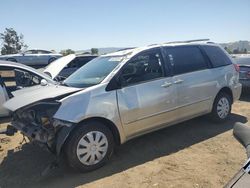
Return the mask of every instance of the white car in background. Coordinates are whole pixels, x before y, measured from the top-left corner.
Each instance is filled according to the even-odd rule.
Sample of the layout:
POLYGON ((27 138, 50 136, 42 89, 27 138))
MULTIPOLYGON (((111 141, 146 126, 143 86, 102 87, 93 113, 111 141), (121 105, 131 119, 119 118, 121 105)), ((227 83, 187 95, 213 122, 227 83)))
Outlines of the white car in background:
POLYGON ((38 88, 45 85, 49 85, 58 84, 58 79, 60 81, 59 74, 63 69, 65 67, 75 59, 75 55, 72 54, 61 58, 55 61, 48 66, 42 71, 33 68, 19 63, 4 61, 0 61, 0 117, 4 117, 9 115, 9 111, 3 107, 3 103, 4 103, 15 95, 21 94, 21 93, 29 91, 29 88, 25 88, 28 87, 35 86, 38 88))
POLYGON ((0 56, 0 60, 4 60, 8 61, 17 62, 34 67, 35 68, 43 67, 49 64, 55 60, 63 56, 60 54, 54 53, 50 51, 44 50, 29 50, 18 54, 14 54, 4 55, 0 56))

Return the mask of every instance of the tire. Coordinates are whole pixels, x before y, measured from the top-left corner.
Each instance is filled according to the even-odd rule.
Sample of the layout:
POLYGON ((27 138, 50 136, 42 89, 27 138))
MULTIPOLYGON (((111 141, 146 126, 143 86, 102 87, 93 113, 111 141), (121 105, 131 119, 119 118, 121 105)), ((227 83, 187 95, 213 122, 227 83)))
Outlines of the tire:
POLYGON ((225 122, 229 117, 231 113, 232 100, 230 96, 226 93, 222 92, 218 94, 215 99, 214 102, 211 114, 210 115, 213 121, 220 123, 225 122))
POLYGON ((48 64, 49 64, 56 60, 58 58, 53 57, 48 60, 48 64))
POLYGON ((16 62, 18 61, 14 58, 9 58, 5 60, 8 60, 6 61, 16 62))
POLYGON ((109 128, 100 122, 96 121, 90 121, 80 125, 74 130, 70 135, 68 139, 64 148, 65 155, 69 165, 74 168, 82 172, 88 172, 99 168, 103 166, 110 158, 113 152, 114 146, 114 141, 113 136, 109 128), (93 138, 94 142, 91 142, 91 138, 93 138))

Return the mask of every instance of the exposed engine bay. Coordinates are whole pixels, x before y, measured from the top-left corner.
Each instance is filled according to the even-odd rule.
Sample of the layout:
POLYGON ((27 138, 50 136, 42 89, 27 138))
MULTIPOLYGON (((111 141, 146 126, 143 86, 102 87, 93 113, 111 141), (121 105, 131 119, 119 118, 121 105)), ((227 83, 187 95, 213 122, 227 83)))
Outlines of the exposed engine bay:
POLYGON ((15 132, 19 131, 32 142, 40 145, 41 146, 46 146, 50 151, 59 155, 61 148, 63 145, 72 128, 74 123, 69 122, 64 120, 54 118, 55 113, 57 112, 61 105, 60 100, 82 89, 76 88, 67 87, 59 85, 49 85, 45 86, 36 86, 23 89, 16 93, 14 97, 6 102, 3 106, 11 112, 12 120, 11 125, 8 126, 5 132, 8 136, 14 135, 15 132))
POLYGON ((11 115, 13 115, 12 126, 16 129, 20 131, 24 136, 28 137, 30 141, 36 142, 40 144, 47 145, 50 150, 54 150, 55 146, 55 136, 58 130, 61 126, 57 123, 57 120, 53 119, 53 116, 59 107, 60 103, 55 101, 51 102, 45 101, 41 101, 25 107, 20 109, 16 111, 11 115))

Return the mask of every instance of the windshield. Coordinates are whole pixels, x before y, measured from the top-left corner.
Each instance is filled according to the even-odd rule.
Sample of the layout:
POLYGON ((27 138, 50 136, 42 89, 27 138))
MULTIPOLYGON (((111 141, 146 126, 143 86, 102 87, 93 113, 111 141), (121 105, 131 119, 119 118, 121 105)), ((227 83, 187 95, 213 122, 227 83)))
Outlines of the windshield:
POLYGON ((83 66, 70 76, 63 82, 63 84, 71 87, 75 87, 80 88, 92 86, 101 83, 114 69, 123 59, 123 56, 109 56, 105 57, 99 57, 92 60, 85 65, 83 66))

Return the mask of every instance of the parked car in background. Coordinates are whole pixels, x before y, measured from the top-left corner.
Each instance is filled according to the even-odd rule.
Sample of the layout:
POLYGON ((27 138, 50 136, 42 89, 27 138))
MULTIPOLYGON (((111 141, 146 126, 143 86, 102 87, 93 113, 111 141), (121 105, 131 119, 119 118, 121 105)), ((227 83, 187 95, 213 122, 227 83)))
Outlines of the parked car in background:
POLYGON ((250 54, 243 54, 245 55, 241 54, 243 55, 233 55, 233 57, 235 61, 235 63, 239 66, 240 72, 239 78, 240 80, 241 85, 242 83, 243 88, 250 88, 250 54))
POLYGON ((44 67, 62 56, 61 54, 54 53, 50 51, 42 50, 29 50, 19 54, 14 54, 4 55, 0 56, 0 60, 4 60, 8 61, 17 62, 36 68, 44 67))
POLYGON ((9 99, 13 97, 13 95, 19 95, 20 93, 24 93, 29 91, 28 89, 24 90, 19 90, 21 89, 37 85, 41 85, 40 84, 43 79, 43 85, 52 84, 57 84, 66 78, 70 75, 75 71, 87 63, 91 60, 97 57, 92 55, 81 55, 77 56, 73 54, 66 56, 61 58, 53 62, 44 69, 38 70, 33 68, 19 63, 3 61, 0 61, 0 117, 7 116, 10 112, 3 107, 3 103, 9 99))
POLYGON ((221 122, 227 120, 231 112, 231 104, 241 96, 241 85, 239 81, 239 73, 236 65, 232 63, 232 59, 223 48, 215 44, 195 41, 187 41, 147 46, 103 55, 94 59, 76 71, 59 85, 49 85, 38 88, 31 87, 28 92, 18 95, 6 102, 4 106, 12 112, 13 117, 10 129, 20 131, 31 140, 39 143, 58 155, 65 154, 69 165, 84 172, 93 170, 103 166, 111 156, 115 145, 119 145, 133 138, 207 113, 214 121, 221 122))
POLYGON ((57 82, 55 81, 50 77, 48 75, 33 68, 22 64, 13 62, 3 61, 0 60, 0 117, 6 116, 9 115, 9 111, 4 108, 3 107, 3 103, 13 97, 13 92, 17 90, 19 90, 23 88, 38 85, 40 85, 42 79, 45 84, 57 84, 57 82))
POLYGON ((54 79, 56 74, 58 82, 59 81, 61 81, 65 79, 73 73, 84 65, 98 56, 94 55, 78 55, 73 54, 66 56, 69 58, 64 58, 64 57, 57 60, 50 64, 45 68, 43 72, 47 74, 54 79))

